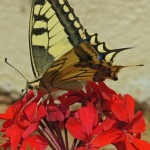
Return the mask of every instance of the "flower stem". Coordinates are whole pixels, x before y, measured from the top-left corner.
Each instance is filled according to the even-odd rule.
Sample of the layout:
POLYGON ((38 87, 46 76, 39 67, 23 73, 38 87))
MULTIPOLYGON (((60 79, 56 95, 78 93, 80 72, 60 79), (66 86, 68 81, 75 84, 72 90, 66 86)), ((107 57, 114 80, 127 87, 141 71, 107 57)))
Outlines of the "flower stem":
POLYGON ((76 146, 77 140, 78 139, 74 139, 71 150, 74 150, 76 146))
POLYGON ((69 149, 68 137, 68 133, 66 127, 64 130, 65 134, 65 138, 66 150, 70 150, 69 149))
POLYGON ((66 149, 62 135, 61 128, 60 130, 59 122, 57 121, 53 124, 55 124, 55 129, 60 142, 63 150, 67 150, 66 149))
POLYGON ((42 121, 40 125, 43 127, 43 128, 46 133, 55 145, 57 148, 57 150, 62 150, 58 139, 54 138, 57 136, 53 135, 53 133, 42 121))
POLYGON ((57 148, 57 150, 62 150, 58 142, 54 137, 50 130, 47 129, 49 128, 45 128, 46 133, 48 134, 50 138, 57 148))
MULTIPOLYGON (((52 150, 56 150, 56 149, 48 139, 47 141, 49 145, 52 150)), ((43 136, 47 139, 46 135, 45 135, 41 129, 38 129, 38 133, 43 136)))

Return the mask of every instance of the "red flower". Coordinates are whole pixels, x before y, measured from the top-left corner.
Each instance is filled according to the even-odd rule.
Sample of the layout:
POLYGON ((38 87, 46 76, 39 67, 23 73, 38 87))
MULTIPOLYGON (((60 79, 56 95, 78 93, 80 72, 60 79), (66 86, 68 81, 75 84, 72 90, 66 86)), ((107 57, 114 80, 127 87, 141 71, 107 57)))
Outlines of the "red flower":
POLYGON ((57 149, 61 149, 65 150, 69 149, 68 130, 74 138, 74 141, 72 146, 72 150, 98 150, 103 147, 109 144, 115 145, 118 150, 145 150, 150 149, 150 144, 140 139, 141 133, 145 131, 145 124, 141 110, 134 114, 135 103, 132 97, 128 95, 123 96, 119 95, 108 87, 102 82, 97 84, 93 82, 89 82, 86 86, 84 90, 76 91, 69 91, 55 99, 50 95, 46 95, 39 91, 35 91, 30 90, 28 94, 21 100, 17 102, 12 106, 10 106, 4 114, 0 114, 0 118, 6 120, 3 125, 0 131, 4 133, 3 136, 5 143, 0 145, 3 149, 7 149, 11 148, 12 150, 21 149, 19 150, 29 149, 44 150, 49 143, 49 147, 53 150, 57 149), (70 110, 70 106, 77 102, 81 104, 79 109, 77 108, 74 110, 70 110), (62 130, 64 130, 64 137, 62 134, 62 130))
MULTIPOLYGON (((19 144, 20 142, 21 144, 21 139, 25 139, 29 137, 34 131, 37 131, 39 124, 42 118, 46 115, 46 111, 44 106, 35 102, 33 102, 37 100, 37 96, 35 99, 33 92, 29 92, 28 98, 30 98, 31 102, 27 99, 23 98, 23 99, 17 102, 12 106, 10 106, 4 114, 0 114, 0 118, 6 120, 3 125, 2 129, 0 130, 3 132, 5 132, 4 137, 5 138, 7 139, 8 137, 10 140, 11 148, 12 150, 16 150, 19 144)), ((40 100, 40 96, 38 94, 39 98, 40 100)), ((40 92, 39 93, 40 95, 40 92)))
POLYGON ((135 103, 132 97, 128 95, 126 95, 123 97, 117 96, 116 94, 115 100, 112 104, 111 106, 111 110, 113 114, 114 114, 116 118, 120 123, 120 128, 122 128, 126 131, 130 132, 131 133, 137 134, 145 131, 145 125, 146 127, 143 116, 141 111, 138 111, 135 115, 134 113, 135 103))
POLYGON ((102 82, 100 82, 97 84, 94 82, 88 82, 85 88, 85 90, 75 91, 70 91, 67 93, 59 97, 63 101, 64 101, 67 106, 69 106, 77 102, 84 104, 85 104, 87 100, 93 102, 97 103, 99 108, 99 113, 105 113, 110 112, 110 104, 111 104, 113 100, 113 96, 116 95, 116 92, 111 89, 102 82), (103 111, 105 112, 102 112, 103 111))
POLYGON ((74 115, 77 117, 69 118, 69 120, 67 122, 66 127, 73 136, 78 139, 88 142, 90 142, 92 138, 93 129, 98 123, 98 114, 97 114, 95 109, 94 108, 94 107, 90 102, 87 107, 83 107, 77 111, 78 112, 74 115))
POLYGON ((127 149, 136 150, 138 146, 138 149, 140 150, 144 150, 139 148, 143 146, 142 145, 145 145, 147 149, 150 149, 150 144, 146 143, 148 142, 142 141, 140 140, 141 134, 141 133, 145 131, 145 127, 146 127, 142 112, 140 111, 138 111, 135 115, 134 112, 135 104, 134 100, 131 96, 127 95, 123 96, 125 97, 117 96, 116 94, 115 101, 112 103, 111 108, 112 112, 115 116, 117 120, 117 127, 121 130, 122 130, 122 139, 121 143, 123 144, 117 143, 116 145, 119 150, 123 150, 123 147, 125 147, 125 150, 127 149), (141 143, 141 146, 140 144, 141 143))
MULTIPOLYGON (((105 146, 111 143, 119 137, 121 133, 120 130, 116 129, 117 128, 112 128, 113 124, 114 124, 113 121, 109 120, 109 119, 104 122, 104 124, 109 124, 107 125, 109 126, 105 127, 102 122, 101 125, 98 121, 98 115, 94 106, 92 103, 88 103, 87 107, 83 107, 77 111, 77 112, 73 118, 69 118, 66 124, 67 131, 68 130, 71 134, 72 136, 82 141, 84 141, 84 146, 82 146, 82 149, 86 149, 85 148, 88 150, 97 149, 105 146)), ((81 148, 81 147, 79 148, 80 150, 81 148)))

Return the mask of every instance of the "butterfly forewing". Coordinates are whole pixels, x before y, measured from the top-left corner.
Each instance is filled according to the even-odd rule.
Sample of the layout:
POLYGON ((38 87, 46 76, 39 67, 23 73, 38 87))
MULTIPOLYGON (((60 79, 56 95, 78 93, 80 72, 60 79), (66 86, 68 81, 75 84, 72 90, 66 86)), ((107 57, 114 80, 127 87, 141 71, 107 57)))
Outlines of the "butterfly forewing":
POLYGON ((59 58, 70 50, 76 45, 83 41, 84 35, 84 31, 82 26, 79 21, 79 20, 75 15, 73 10, 70 6, 67 0, 34 0, 31 12, 30 23, 30 38, 29 36, 30 47, 31 61, 34 75, 37 77, 42 76, 48 68, 52 65, 54 61, 58 60, 59 58))

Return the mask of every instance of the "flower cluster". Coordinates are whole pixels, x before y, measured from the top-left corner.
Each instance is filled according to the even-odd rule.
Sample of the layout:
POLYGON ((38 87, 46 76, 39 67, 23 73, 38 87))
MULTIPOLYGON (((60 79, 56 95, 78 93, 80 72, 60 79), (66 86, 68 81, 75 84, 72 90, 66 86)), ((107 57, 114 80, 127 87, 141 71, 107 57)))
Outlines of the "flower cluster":
POLYGON ((146 150, 150 149, 150 143, 145 141, 141 140, 141 135, 145 130, 146 126, 144 121, 142 111, 134 112, 135 107, 135 103, 133 98, 129 95, 125 95, 123 96, 117 93, 108 87, 102 82, 97 84, 93 82, 89 82, 86 86, 84 90, 76 91, 70 91, 55 98, 51 95, 53 94, 43 95, 42 91, 37 91, 31 90, 24 96, 22 100, 17 101, 14 105, 10 106, 4 114, 0 114, 0 119, 6 120, 0 130, 3 134, 3 143, 0 143, 0 148, 4 149, 18 150, 16 149, 25 150, 45 150, 48 146, 53 150, 98 150, 110 144, 114 145, 117 150, 146 150), (71 107, 75 104, 79 104, 75 107, 71 107))

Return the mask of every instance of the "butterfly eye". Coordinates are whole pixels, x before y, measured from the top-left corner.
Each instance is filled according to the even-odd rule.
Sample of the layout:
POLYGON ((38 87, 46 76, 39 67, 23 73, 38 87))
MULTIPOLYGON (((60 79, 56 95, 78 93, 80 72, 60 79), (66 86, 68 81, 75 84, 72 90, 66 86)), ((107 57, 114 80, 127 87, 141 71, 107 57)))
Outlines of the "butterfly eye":
POLYGON ((27 86, 28 89, 33 89, 34 88, 33 85, 29 84, 27 86))

